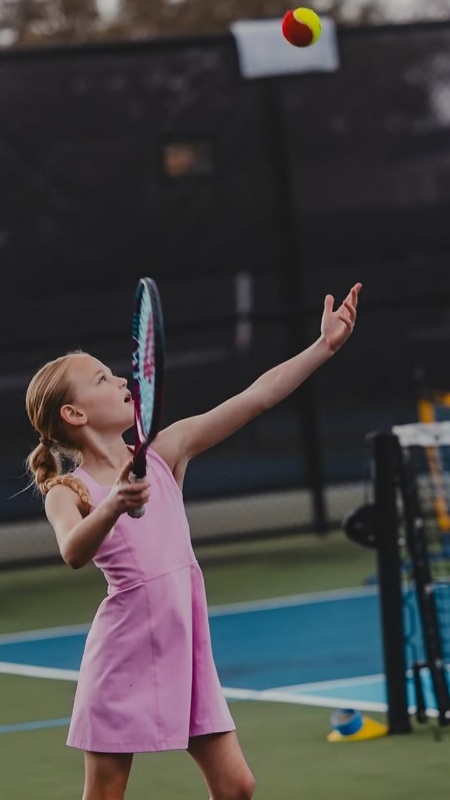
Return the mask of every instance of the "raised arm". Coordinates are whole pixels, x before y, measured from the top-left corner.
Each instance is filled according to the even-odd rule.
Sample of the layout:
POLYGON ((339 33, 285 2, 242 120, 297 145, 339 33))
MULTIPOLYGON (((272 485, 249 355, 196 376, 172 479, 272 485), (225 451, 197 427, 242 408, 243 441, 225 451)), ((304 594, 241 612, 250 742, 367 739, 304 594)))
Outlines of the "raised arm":
POLYGON ((294 357, 282 363, 266 372, 244 391, 206 413, 179 421, 163 431, 156 440, 154 446, 166 460, 177 476, 190 459, 225 439, 255 417, 279 403, 294 391, 319 367, 326 361, 347 341, 355 324, 357 303, 361 284, 357 283, 352 289, 340 307, 334 312, 334 298, 330 295, 326 295, 321 325, 321 335, 312 345, 294 357))

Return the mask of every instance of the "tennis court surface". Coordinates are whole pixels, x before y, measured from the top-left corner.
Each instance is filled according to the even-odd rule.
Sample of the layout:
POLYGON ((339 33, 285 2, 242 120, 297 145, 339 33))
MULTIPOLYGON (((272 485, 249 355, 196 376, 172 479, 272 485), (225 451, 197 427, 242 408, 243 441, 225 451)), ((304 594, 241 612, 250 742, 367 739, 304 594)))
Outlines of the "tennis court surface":
MULTIPOLYGON (((330 707, 348 706, 369 710, 385 710, 385 702, 377 591, 372 587, 332 591, 217 606, 210 608, 210 624, 215 656, 221 681, 229 700, 249 699, 281 701, 330 707)), ((73 625, 0 636, 0 672, 54 680, 76 681, 89 625, 73 625)), ((64 725, 69 722, 65 719, 32 720, 20 724, 20 731, 27 727, 64 725)), ((0 725, 0 732, 18 730, 17 725, 0 725)))

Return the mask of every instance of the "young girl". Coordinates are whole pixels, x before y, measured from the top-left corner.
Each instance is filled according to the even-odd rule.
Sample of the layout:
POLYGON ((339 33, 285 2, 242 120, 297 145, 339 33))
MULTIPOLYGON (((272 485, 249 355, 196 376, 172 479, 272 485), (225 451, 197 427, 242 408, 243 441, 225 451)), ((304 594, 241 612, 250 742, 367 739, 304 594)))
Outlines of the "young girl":
POLYGON ((97 612, 86 641, 67 744, 85 752, 85 782, 83 800, 123 800, 134 753, 186 748, 202 770, 212 800, 246 800, 253 795, 255 782, 242 754, 231 715, 223 696, 212 656, 203 578, 191 545, 182 497, 183 476, 191 459, 232 434, 251 419, 283 400, 343 345, 353 330, 361 284, 357 283, 337 311, 333 311, 333 296, 326 296, 319 339, 306 350, 262 375, 248 388, 207 413, 174 423, 159 433, 148 453, 148 479, 141 483, 130 483, 131 454, 121 435, 133 425, 133 402, 125 379, 116 376, 98 360, 85 353, 70 353, 44 365, 29 383, 26 399, 28 417, 41 439, 28 458, 29 467, 45 500, 46 514, 55 532, 63 560, 77 570, 92 560, 104 573, 109 589, 97 612), (145 516, 133 519, 126 511, 147 503, 145 516), (64 475, 62 466, 69 456, 80 466, 64 475))

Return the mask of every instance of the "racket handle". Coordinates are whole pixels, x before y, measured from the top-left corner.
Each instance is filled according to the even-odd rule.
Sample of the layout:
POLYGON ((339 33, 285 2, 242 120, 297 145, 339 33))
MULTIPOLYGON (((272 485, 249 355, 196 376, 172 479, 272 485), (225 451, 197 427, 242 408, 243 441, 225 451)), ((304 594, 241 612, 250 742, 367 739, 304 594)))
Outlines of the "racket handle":
MULTIPOLYGON (((130 517, 135 518, 141 518, 145 513, 145 505, 140 506, 134 509, 131 509, 127 512, 130 517)), ((132 472, 130 472, 130 479, 133 483, 143 481, 146 479, 144 478, 139 478, 132 472)))

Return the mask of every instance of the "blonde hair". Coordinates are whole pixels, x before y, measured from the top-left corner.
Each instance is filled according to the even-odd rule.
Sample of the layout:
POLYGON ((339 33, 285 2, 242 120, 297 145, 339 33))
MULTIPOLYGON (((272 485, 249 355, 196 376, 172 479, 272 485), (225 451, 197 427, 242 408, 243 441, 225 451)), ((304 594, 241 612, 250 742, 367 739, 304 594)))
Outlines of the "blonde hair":
POLYGON ((76 442, 72 440, 60 414, 60 410, 63 405, 70 402, 73 396, 73 388, 69 379, 69 366, 72 359, 84 352, 76 350, 43 365, 33 377, 26 392, 26 409, 31 424, 40 436, 39 444, 28 454, 27 467, 32 477, 32 482, 44 497, 53 486, 60 484, 66 485, 78 494, 87 512, 91 505, 89 493, 83 482, 64 469, 64 462, 72 462, 72 466, 76 466, 80 460, 80 454, 76 442))

